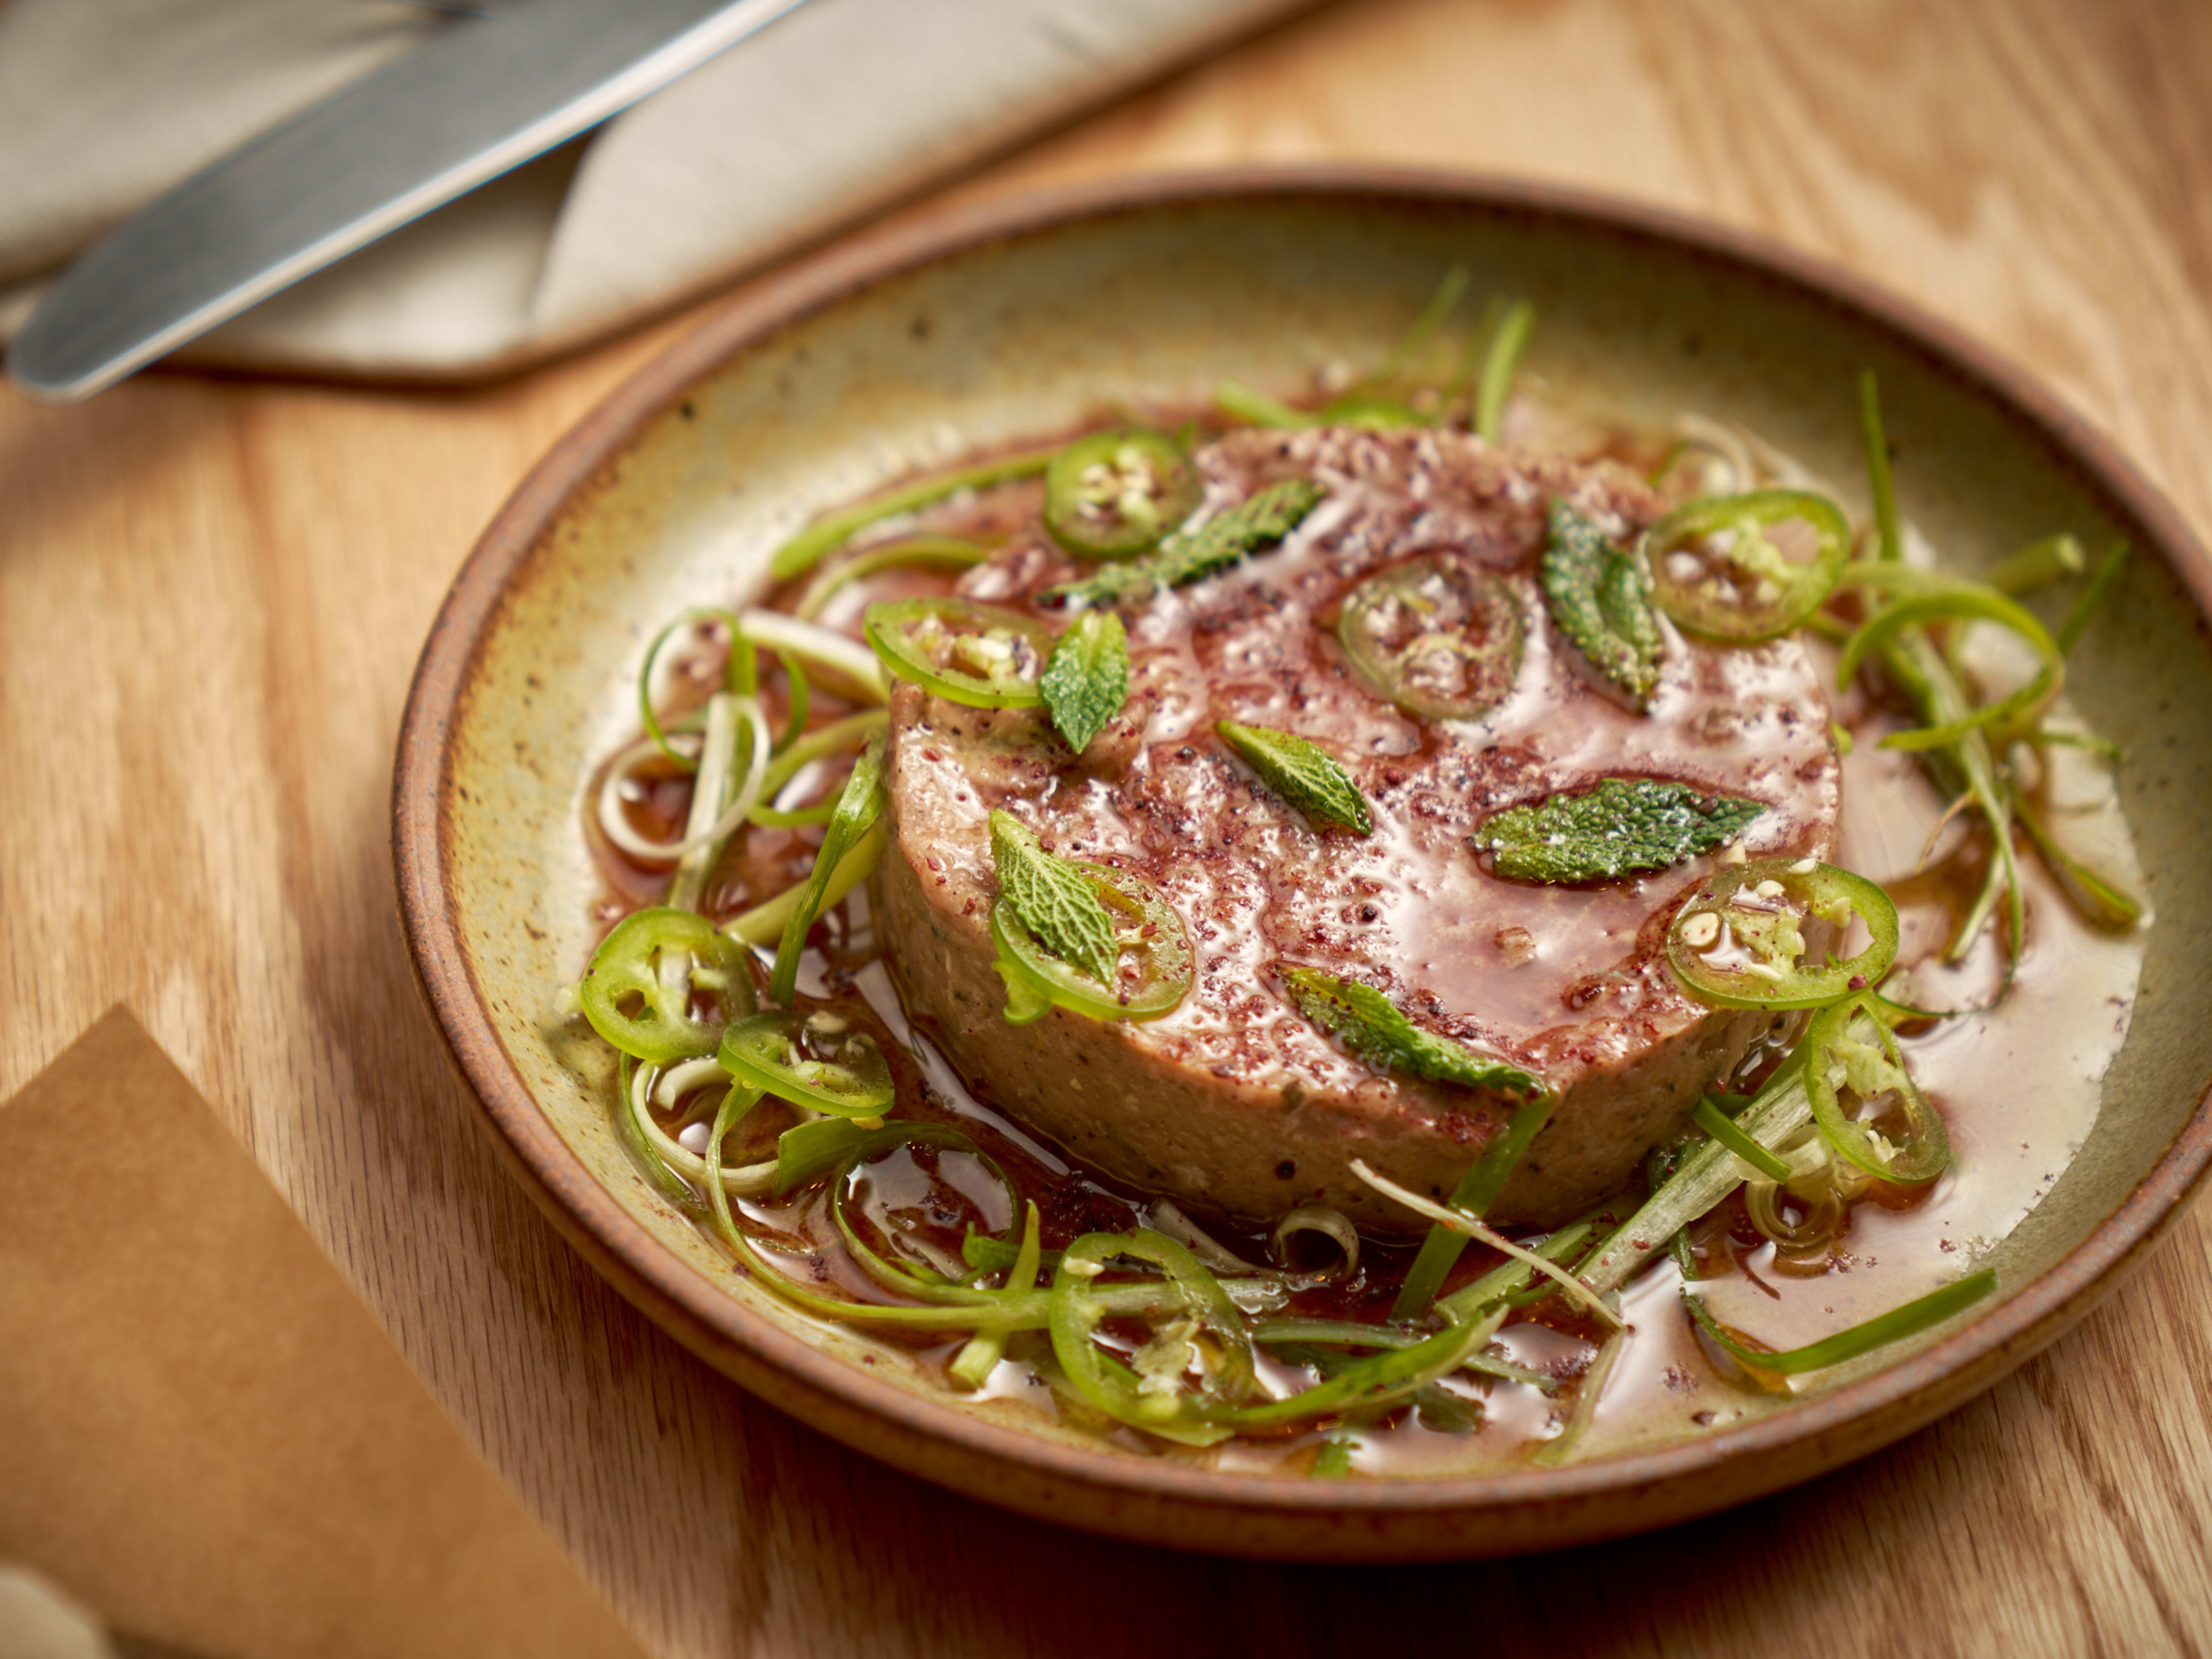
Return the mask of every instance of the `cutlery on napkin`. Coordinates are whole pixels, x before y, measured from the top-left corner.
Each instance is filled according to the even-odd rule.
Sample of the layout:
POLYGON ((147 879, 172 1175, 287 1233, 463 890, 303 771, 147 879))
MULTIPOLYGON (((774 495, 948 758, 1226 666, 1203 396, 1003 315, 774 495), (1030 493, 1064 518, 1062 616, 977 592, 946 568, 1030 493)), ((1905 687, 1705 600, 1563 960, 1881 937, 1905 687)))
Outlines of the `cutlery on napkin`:
MULTIPOLYGON (((1310 0, 815 0, 573 143, 434 212, 252 309, 185 349, 193 361, 353 374, 459 379, 510 368, 635 322, 901 197, 1026 135, 1154 76, 1310 0)), ((0 337, 19 326, 60 264, 128 213, 252 134, 444 29, 473 23, 386 0, 11 0, 0 9, 0 337)))

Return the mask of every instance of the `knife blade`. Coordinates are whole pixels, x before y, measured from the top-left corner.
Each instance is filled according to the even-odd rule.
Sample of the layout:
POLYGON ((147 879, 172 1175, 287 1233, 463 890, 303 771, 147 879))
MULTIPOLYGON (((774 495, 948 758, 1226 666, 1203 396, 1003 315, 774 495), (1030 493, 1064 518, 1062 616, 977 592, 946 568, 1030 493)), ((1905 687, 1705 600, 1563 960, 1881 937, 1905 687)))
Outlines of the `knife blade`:
POLYGON ((480 19, 458 20, 428 42, 253 139, 167 192, 97 243, 64 272, 17 335, 6 355, 7 374, 32 397, 62 403, 88 397, 288 285, 593 125, 806 2, 803 0, 514 0, 480 19))

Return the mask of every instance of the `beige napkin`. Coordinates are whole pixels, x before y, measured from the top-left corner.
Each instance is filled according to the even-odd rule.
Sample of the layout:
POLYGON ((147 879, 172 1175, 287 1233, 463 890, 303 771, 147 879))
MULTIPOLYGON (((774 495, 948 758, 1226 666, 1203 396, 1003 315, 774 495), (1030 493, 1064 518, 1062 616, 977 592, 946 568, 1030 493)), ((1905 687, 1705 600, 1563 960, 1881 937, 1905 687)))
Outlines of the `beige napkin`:
MULTIPOLYGON (((442 210, 242 316, 187 350, 196 361, 366 374, 456 377, 497 370, 623 326, 795 246, 1042 126, 1158 75, 1308 0, 813 0, 577 143, 442 210)), ((0 0, 0 336, 19 325, 46 280, 85 242, 244 138, 445 28, 475 25, 394 0, 0 0)))
MULTIPOLYGON (((114 1010, 0 1109, 0 1562, 27 1565, 118 1632, 117 1652, 243 1659, 640 1659, 643 1654, 568 1561, 454 1427, 253 1162, 135 1019, 114 1010)), ((58 1622, 17 1578, 0 1595, 0 1657, 58 1622)))

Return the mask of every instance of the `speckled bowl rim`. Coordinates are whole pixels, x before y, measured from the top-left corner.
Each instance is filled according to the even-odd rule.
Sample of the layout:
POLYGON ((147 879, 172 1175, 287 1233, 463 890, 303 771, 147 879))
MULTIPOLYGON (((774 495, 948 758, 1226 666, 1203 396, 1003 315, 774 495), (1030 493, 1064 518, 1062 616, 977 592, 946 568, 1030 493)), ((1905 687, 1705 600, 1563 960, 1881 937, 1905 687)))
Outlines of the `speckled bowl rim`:
POLYGON ((2208 1091, 2157 1164, 2087 1239, 1981 1317, 1903 1362, 1771 1416, 1689 1441, 1582 1465, 1464 1477, 1327 1483, 1205 1469, 1070 1446, 970 1415, 879 1378, 754 1314, 656 1240, 585 1168, 529 1093, 480 999, 450 901, 445 832, 448 749, 471 663, 513 575, 577 494, 653 418, 746 345, 862 288, 945 256, 1085 220, 1143 216, 1160 207, 1253 198, 1458 209, 1587 225, 1626 240, 1645 240, 1799 291, 1887 334, 1941 373, 2025 418, 2146 538, 2194 602, 2200 628, 2212 613, 2212 563, 2177 513, 2107 441, 2010 363, 1950 326, 1845 272, 1757 237, 1649 207, 1555 187, 1463 174, 1354 166, 1124 176, 969 205, 839 243, 752 286, 605 399, 548 453, 498 513, 464 564, 429 632, 404 716, 394 778, 395 866, 404 927, 426 998, 507 1160, 562 1231, 634 1302, 697 1354, 813 1425, 925 1478, 1050 1519, 1186 1547, 1288 1559, 1403 1559, 1482 1554, 1600 1539, 1715 1510, 1802 1480, 1899 1439, 1991 1384, 2077 1321, 2166 1235, 2212 1170, 2212 1091, 2208 1091))

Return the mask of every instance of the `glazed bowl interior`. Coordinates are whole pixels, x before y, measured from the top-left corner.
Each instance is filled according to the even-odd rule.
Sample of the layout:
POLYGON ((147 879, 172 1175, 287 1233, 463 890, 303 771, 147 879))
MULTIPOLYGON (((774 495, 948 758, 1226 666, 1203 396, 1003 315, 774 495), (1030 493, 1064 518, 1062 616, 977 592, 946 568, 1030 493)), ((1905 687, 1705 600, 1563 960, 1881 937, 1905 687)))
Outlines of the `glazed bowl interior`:
MULTIPOLYGON (((1376 361, 1448 267, 1467 264, 1474 291, 1529 296, 1540 320, 1526 370, 1571 399, 1656 426, 1687 409, 1741 422, 1802 459, 1863 511, 1854 386, 1863 367, 1880 374, 1902 500, 1951 565, 1970 571, 2057 526, 2098 547, 2124 537, 2143 553, 2069 672, 2081 710, 2130 755, 2118 776, 2157 913, 2132 1030, 2107 1079, 2101 1116, 2069 1168, 1991 1259, 2013 1295, 2086 1243, 2144 1182, 2197 1109, 2212 1064, 2212 987, 2192 958, 2212 920, 2197 809, 2212 784, 2212 680, 2185 533, 2057 414, 2008 392, 1871 301, 1777 270, 1718 240, 1682 240, 1648 221, 1553 201, 1435 186, 1356 189, 1308 181, 1295 188, 1189 188, 999 217, 915 251, 834 258, 749 301, 617 398, 539 469, 481 548, 430 650, 450 658, 457 695, 439 709, 410 713, 410 744, 441 737, 434 848, 408 850, 408 757, 401 777, 403 890, 410 857, 436 861, 439 915, 410 915, 415 939, 441 929, 465 965, 465 987, 425 978, 465 1066, 540 1186, 620 1278, 704 1352, 763 1354, 778 1331, 800 1335, 828 1367, 810 1386, 871 1411, 903 1390, 911 1433, 970 1443, 1004 1404, 965 1405, 942 1393, 904 1350, 817 1323, 732 1274, 724 1255, 647 1185, 610 1123, 611 1057, 552 1017, 556 988, 576 979, 595 941, 599 884, 585 846, 585 778, 635 730, 635 676, 653 631, 688 604, 726 603, 757 587, 769 550, 816 511, 969 450, 1066 428, 1122 401, 1198 404, 1227 377, 1284 393, 1309 388, 1323 365, 1376 361), (519 1136, 512 1117, 526 1109, 550 1135, 519 1136)), ((1061 1437, 1091 1480, 1145 1461, 1061 1437)), ((1831 1394, 1899 1360, 1894 1350, 1823 1383, 1831 1394)), ((1471 1502, 1449 1481, 1407 1504, 1471 1502)), ((1059 1434, 1023 1413, 1024 1441, 1059 1434)), ((1651 1474, 1620 1459, 1622 1482, 1651 1474)))

